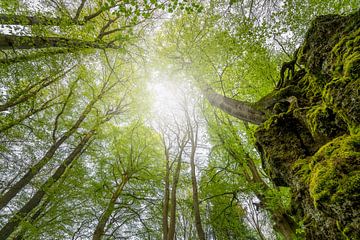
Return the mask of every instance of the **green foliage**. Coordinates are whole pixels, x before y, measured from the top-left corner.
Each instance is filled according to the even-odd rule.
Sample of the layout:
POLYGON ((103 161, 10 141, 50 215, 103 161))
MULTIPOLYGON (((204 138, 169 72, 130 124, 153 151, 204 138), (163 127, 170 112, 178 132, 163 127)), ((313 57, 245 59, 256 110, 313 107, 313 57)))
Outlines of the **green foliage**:
MULTIPOLYGON (((357 0, 337 1, 300 1, 296 0, 276 1, 257 0, 251 1, 227 1, 213 0, 201 3, 197 1, 128 0, 61 1, 40 1, 37 8, 31 1, 0 1, 3 25, 16 40, 10 44, 4 34, 0 34, 0 105, 3 109, 0 113, 0 173, 1 195, 7 190, 48 151, 51 146, 75 125, 82 113, 87 112, 73 133, 60 145, 41 171, 10 203, 0 217, 0 222, 3 226, 14 213, 23 206, 83 138, 85 133, 92 130, 96 133, 75 163, 67 167, 64 176, 50 188, 38 206, 24 218, 13 236, 21 236, 25 239, 50 239, 91 238, 95 226, 108 207, 118 186, 128 177, 125 187, 116 198, 106 225, 106 237, 115 238, 160 239, 165 167, 163 143, 157 131, 150 126, 150 97, 145 80, 150 71, 162 71, 168 76, 193 87, 202 87, 206 82, 218 93, 234 99, 255 102, 272 91, 278 81, 278 72, 283 61, 293 58, 291 54, 302 40, 312 18, 320 14, 348 13, 358 8, 357 0)), ((305 47, 299 50, 298 63, 308 67, 324 56, 324 64, 310 69, 295 88, 293 84, 271 94, 256 106, 270 109, 268 115, 276 114, 261 126, 256 133, 265 158, 263 164, 254 146, 254 126, 249 126, 205 104, 201 107, 207 126, 199 130, 208 133, 205 146, 211 150, 196 167, 199 184, 201 218, 208 233, 218 239, 255 239, 276 236, 269 228, 278 223, 275 218, 290 213, 290 199, 305 189, 312 196, 309 204, 318 210, 337 217, 336 227, 346 239, 355 236, 359 182, 359 126, 359 29, 346 34, 342 32, 328 37, 340 39, 330 52, 319 53, 305 47), (289 102, 288 95, 307 98, 309 106, 296 110, 298 102, 289 102), (269 179, 280 185, 292 181, 295 187, 274 187, 269 179), (327 84, 323 71, 335 77, 327 84), (317 153, 309 157, 304 148, 317 153), (332 141, 318 150, 320 144, 332 141), (344 133, 351 134, 337 138, 344 133)), ((197 239, 193 217, 187 146, 182 161, 177 203, 177 238, 184 234, 184 238, 197 239)), ((307 34, 305 46, 318 41, 320 49, 328 39, 319 35, 311 40, 307 34)), ((299 232, 304 234, 311 217, 307 214, 300 222, 299 232)), ((178 125, 169 131, 173 134, 186 135, 184 127, 178 125)), ((171 144, 171 159, 180 150, 171 144)), ((350 27, 357 29, 359 21, 354 21, 350 27)), ((195 97, 190 95, 188 103, 194 104, 195 97)), ((314 23, 311 31, 318 31, 314 23)))

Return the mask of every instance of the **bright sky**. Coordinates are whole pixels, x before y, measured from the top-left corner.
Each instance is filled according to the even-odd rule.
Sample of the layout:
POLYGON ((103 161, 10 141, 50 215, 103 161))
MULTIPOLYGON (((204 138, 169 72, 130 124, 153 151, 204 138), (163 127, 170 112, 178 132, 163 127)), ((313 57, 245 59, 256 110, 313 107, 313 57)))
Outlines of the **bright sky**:
POLYGON ((170 124, 174 122, 174 118, 178 121, 184 117, 183 113, 182 104, 182 100, 187 92, 183 85, 176 82, 177 81, 172 80, 164 73, 157 71, 152 71, 150 74, 150 80, 147 85, 149 91, 153 96, 153 100, 152 113, 166 123, 170 124))

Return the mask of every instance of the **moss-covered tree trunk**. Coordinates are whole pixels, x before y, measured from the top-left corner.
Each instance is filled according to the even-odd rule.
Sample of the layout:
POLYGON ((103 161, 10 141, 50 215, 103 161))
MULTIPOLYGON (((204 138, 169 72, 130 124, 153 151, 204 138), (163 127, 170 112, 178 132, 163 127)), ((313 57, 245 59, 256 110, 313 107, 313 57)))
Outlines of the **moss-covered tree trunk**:
MULTIPOLYGON (((275 185, 291 187, 292 193, 292 212, 287 213, 298 222, 297 233, 307 239, 359 239, 360 233, 360 72, 360 10, 348 16, 330 15, 317 17, 305 36, 305 41, 296 53, 292 61, 284 64, 280 73, 281 80, 274 91, 254 104, 230 99, 215 92, 208 86, 202 88, 203 93, 212 105, 237 118, 260 126, 256 133, 257 147, 262 156, 263 166, 275 185)), ((277 228, 288 239, 293 238, 293 227, 284 225, 285 229, 277 228), (286 229, 291 229, 288 235, 286 229)))
POLYGON ((256 104, 271 116, 257 129, 256 136, 258 149, 262 155, 264 167, 275 184, 279 186, 289 186, 292 191, 292 209, 291 214, 298 224, 298 232, 306 239, 359 239, 360 233, 360 78, 360 11, 348 16, 329 15, 316 18, 308 32, 302 45, 291 64, 297 63, 303 69, 296 69, 288 63, 282 70, 283 80, 277 89, 256 104))
POLYGON ((79 48, 81 49, 88 48, 107 49, 105 48, 120 49, 122 46, 117 46, 110 42, 109 43, 97 41, 86 41, 75 39, 71 39, 60 37, 49 37, 27 36, 22 36, 12 35, 0 34, 0 50, 15 49, 30 49, 53 48, 79 48))

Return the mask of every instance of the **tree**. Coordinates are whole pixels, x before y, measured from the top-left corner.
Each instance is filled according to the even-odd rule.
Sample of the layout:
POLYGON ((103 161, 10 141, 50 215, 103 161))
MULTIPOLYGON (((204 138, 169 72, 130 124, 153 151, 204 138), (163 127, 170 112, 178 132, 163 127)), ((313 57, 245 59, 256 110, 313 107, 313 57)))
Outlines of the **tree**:
MULTIPOLYGON (((100 1, 92 4, 85 0, 78 4, 80 5, 75 9, 69 9, 67 5, 53 1, 50 7, 55 8, 60 13, 59 17, 46 16, 51 14, 42 14, 31 16, 20 14, 2 14, 0 17, 0 23, 4 24, 8 28, 10 32, 24 31, 26 25, 31 27, 31 35, 27 36, 12 34, 0 34, 0 49, 28 49, 51 48, 61 48, 63 49, 52 51, 47 51, 47 54, 52 54, 67 53, 82 49, 91 48, 105 49, 109 48, 116 49, 124 49, 132 33, 136 26, 142 24, 153 16, 157 10, 167 10, 171 12, 178 8, 186 8, 187 11, 201 10, 201 6, 195 3, 189 4, 176 1, 161 2, 153 1, 138 2, 134 1, 123 4, 113 1, 100 1), (49 30, 48 26, 57 26, 61 29, 60 34, 49 30), (77 39, 72 38, 73 34, 80 35, 81 38, 77 39), (97 5, 97 9, 93 9, 93 5, 97 5), (14 25, 18 25, 15 29, 14 25)), ((44 55, 41 53, 36 53, 29 57, 22 57, 19 59, 10 59, 3 60, 4 63, 13 62, 17 62, 28 59, 34 59, 44 55)))
MULTIPOLYGON (((63 112, 63 107, 60 113, 56 117, 53 132, 54 141, 53 143, 43 157, 36 164, 32 166, 26 174, 17 182, 1 197, 0 202, 0 209, 6 206, 9 202, 24 186, 28 184, 41 169, 50 161, 52 157, 55 153, 58 148, 70 137, 76 132, 82 123, 98 101, 118 83, 109 83, 109 77, 103 84, 100 88, 99 92, 91 99, 77 119, 74 123, 62 136, 57 139, 55 137, 55 133, 57 129, 57 121, 60 116, 63 112)), ((66 107, 67 102, 65 102, 63 106, 66 107)))
MULTIPOLYGON (((139 178, 144 177, 151 166, 152 162, 159 156, 158 151, 159 139, 155 138, 156 136, 152 130, 143 125, 140 121, 132 123, 122 131, 114 135, 114 141, 112 144, 113 157, 117 159, 111 162, 113 175, 115 176, 112 193, 105 210, 102 213, 93 233, 92 239, 100 239, 105 233, 105 228, 110 219, 111 216, 116 209, 116 205, 119 198, 122 194, 128 183, 132 182, 134 178, 139 178)), ((114 132, 116 132, 116 128, 114 128, 114 132)))
POLYGON ((357 50, 359 11, 348 16, 328 15, 316 18, 305 36, 305 30, 310 25, 309 16, 320 14, 346 13, 358 8, 356 0, 331 3, 321 0, 311 2, 254 0, 248 1, 207 1, 201 6, 195 1, 76 0, 72 2, 63 0, 39 1, 36 5, 28 1, 11 0, 0 2, 2 32, 0 36, 0 221, 0 239, 99 239, 103 238, 150 239, 233 239, 356 238, 358 231, 356 184, 358 128, 359 122, 357 50), (158 116, 162 121, 162 128, 153 123, 159 121, 149 114, 148 77, 157 82, 171 78, 180 95, 166 87, 168 94, 161 104, 185 98, 180 113, 173 114, 177 107, 170 108, 158 116), (174 120, 166 122, 167 115, 173 115, 174 120), (204 101, 196 102, 197 96, 203 97, 204 101))
POLYGON ((186 135, 180 136, 182 135, 178 125, 176 135, 176 140, 178 148, 176 150, 177 152, 174 159, 174 163, 176 163, 174 171, 173 176, 171 187, 170 200, 170 216, 168 235, 168 240, 172 240, 175 239, 176 215, 176 204, 178 200, 176 196, 180 176, 181 164, 181 163, 183 159, 184 149, 188 141, 188 137, 186 135))
POLYGON ((195 222, 198 238, 201 240, 205 240, 205 233, 203 229, 201 220, 200 211, 198 191, 198 185, 196 175, 195 163, 197 144, 198 146, 199 123, 193 109, 191 114, 190 111, 192 110, 186 109, 188 104, 185 100, 184 113, 185 111, 187 129, 187 133, 189 136, 191 146, 190 157, 191 180, 192 184, 192 189, 193 207, 195 222))

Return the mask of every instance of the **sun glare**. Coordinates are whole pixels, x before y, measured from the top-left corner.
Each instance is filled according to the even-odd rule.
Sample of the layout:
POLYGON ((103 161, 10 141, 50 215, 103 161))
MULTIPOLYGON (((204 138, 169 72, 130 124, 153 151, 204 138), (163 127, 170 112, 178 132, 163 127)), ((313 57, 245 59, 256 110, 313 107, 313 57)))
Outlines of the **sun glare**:
POLYGON ((148 84, 148 89, 153 97, 152 112, 155 116, 155 118, 158 118, 165 122, 170 123, 175 121, 180 121, 183 117, 183 101, 185 92, 184 86, 181 84, 171 80, 166 76, 158 72, 153 72, 151 75, 151 79, 148 84))

